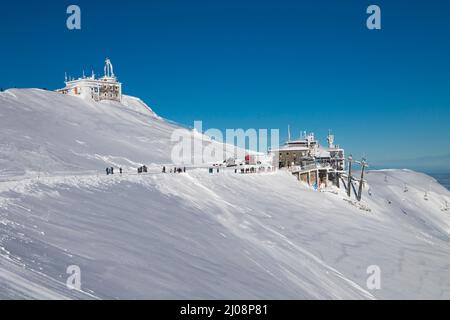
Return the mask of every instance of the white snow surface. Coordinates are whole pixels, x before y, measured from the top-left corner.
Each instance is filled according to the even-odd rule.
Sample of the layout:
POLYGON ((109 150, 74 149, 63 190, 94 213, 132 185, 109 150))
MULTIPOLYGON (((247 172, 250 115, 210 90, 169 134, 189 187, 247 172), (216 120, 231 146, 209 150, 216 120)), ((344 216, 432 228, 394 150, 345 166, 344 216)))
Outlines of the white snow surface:
POLYGON ((232 170, 209 174, 206 169, 193 169, 181 174, 161 174, 160 167, 171 163, 171 132, 179 127, 162 120, 138 98, 125 97, 123 103, 95 102, 35 89, 13 89, 0 94, 0 299, 336 299, 450 299, 450 210, 445 210, 445 201, 450 202, 450 193, 429 176, 407 170, 389 170, 369 171, 361 205, 347 201, 343 190, 312 191, 286 172, 240 175, 232 170), (66 268, 75 264, 81 268, 81 291, 66 288, 66 268), (367 286, 367 266, 378 265, 381 271, 381 289, 372 291, 367 286), (106 176, 103 171, 108 165, 123 166, 124 175, 106 176), (135 175, 135 168, 143 164, 150 166, 150 174, 135 175))

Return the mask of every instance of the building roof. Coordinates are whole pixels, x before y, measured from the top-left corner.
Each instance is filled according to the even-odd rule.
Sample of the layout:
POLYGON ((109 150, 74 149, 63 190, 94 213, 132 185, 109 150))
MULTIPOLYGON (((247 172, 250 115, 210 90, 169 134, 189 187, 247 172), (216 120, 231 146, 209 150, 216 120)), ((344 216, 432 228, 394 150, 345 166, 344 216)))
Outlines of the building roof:
POLYGON ((308 147, 304 146, 298 146, 284 145, 286 146, 281 146, 281 147, 277 149, 273 149, 271 150, 272 152, 279 151, 308 151, 309 149, 308 147))

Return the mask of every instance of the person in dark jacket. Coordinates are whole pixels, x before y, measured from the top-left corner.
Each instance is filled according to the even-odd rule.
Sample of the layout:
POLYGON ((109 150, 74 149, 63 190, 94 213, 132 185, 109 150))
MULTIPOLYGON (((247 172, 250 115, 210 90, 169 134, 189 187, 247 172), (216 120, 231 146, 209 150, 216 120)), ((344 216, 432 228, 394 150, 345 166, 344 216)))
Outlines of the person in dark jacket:
POLYGON ((122 168, 120 166, 119 171, 119 173, 122 174, 122 168))
POLYGON ((162 173, 166 173, 166 168, 167 167, 163 166, 162 171, 162 173))
POLYGON ((113 174, 114 174, 114 169, 112 166, 110 169, 110 173, 113 174))
POLYGON ((109 168, 106 168, 106 175, 109 175, 109 168))

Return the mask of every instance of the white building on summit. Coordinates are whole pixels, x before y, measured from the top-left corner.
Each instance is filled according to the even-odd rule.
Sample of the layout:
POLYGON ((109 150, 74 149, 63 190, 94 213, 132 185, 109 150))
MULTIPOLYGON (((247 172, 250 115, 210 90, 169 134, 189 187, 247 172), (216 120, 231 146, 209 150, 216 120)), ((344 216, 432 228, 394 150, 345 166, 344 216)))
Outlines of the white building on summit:
POLYGON ((65 94, 83 97, 89 97, 96 101, 105 100, 122 101, 122 85, 114 74, 112 63, 109 59, 105 59, 104 76, 96 80, 94 71, 90 77, 86 77, 83 71, 83 77, 76 79, 65 77, 65 88, 56 91, 65 94))

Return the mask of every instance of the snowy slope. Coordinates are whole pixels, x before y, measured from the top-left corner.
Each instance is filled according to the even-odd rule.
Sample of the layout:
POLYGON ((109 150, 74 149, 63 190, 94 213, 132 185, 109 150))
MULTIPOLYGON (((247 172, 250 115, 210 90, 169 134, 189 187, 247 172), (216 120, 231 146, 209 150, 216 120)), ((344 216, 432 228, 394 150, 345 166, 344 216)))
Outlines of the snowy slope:
POLYGON ((2 155, 0 166, 5 174, 25 174, 25 171, 44 172, 97 169, 105 163, 131 165, 125 158, 130 158, 131 154, 136 161, 148 160, 150 153, 155 154, 154 161, 167 161, 169 156, 165 150, 164 145, 170 137, 171 127, 160 122, 151 110, 137 100, 126 97, 127 108, 115 102, 104 102, 98 103, 42 90, 33 89, 31 90, 9 90, 0 94, 0 134, 3 139, 0 142, 0 151, 2 155), (164 141, 151 141, 153 136, 166 137, 164 141), (151 146, 155 150, 149 150, 149 141, 151 146), (117 132, 123 133, 117 136, 117 132))
POLYGON ((389 298, 450 298, 450 211, 443 211, 445 201, 450 202, 450 193, 428 176, 406 170, 370 171, 363 199, 363 210, 346 200, 343 192, 315 192, 302 185, 291 175, 285 172, 243 175, 224 170, 211 176, 205 169, 188 170, 185 174, 161 174, 156 168, 170 162, 170 134, 177 127, 160 119, 139 100, 127 97, 123 105, 112 103, 95 103, 40 90, 10 90, 0 95, 0 298, 90 299, 103 298, 247 298, 299 299, 304 298, 356 299, 389 298), (82 292, 67 290, 64 285, 67 278, 66 269, 70 264, 81 267, 82 292), (369 290, 366 286, 368 265, 378 265, 382 271, 381 290, 369 290), (124 175, 104 176, 102 167, 119 164, 128 169, 124 175), (154 163, 156 170, 146 175, 134 175, 134 165, 154 163))
MULTIPOLYGON (((68 171, 77 172, 95 170, 111 165, 129 169, 138 167, 144 164, 148 166, 154 164, 166 164, 171 163, 171 147, 176 143, 171 141, 171 133, 178 127, 163 120, 138 98, 124 96, 122 104, 110 101, 97 102, 37 89, 20 90, 14 89, 0 93, 0 152, 2 156, 0 160, 0 173, 9 176, 25 175, 29 173, 68 171)), ((186 130, 186 137, 194 134, 190 131, 186 130)))

